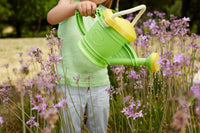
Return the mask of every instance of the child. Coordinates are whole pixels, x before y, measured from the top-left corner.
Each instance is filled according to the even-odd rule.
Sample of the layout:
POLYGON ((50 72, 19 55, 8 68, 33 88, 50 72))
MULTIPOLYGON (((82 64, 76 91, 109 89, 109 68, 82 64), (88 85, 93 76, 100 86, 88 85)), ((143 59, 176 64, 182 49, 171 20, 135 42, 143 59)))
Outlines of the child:
POLYGON ((64 91, 64 94, 68 100, 68 105, 67 109, 63 110, 61 124, 62 128, 62 132, 76 132, 81 133, 81 131, 83 120, 83 115, 86 114, 87 118, 86 123, 87 129, 91 132, 97 132, 101 133, 106 132, 108 122, 109 112, 109 96, 106 90, 110 87, 110 83, 106 67, 102 69, 96 66, 89 61, 84 56, 80 51, 77 45, 82 36, 77 26, 75 16, 75 11, 78 10, 83 17, 83 21, 85 26, 87 30, 96 22, 97 18, 94 14, 97 7, 103 9, 110 8, 113 0, 75 0, 75 2, 70 2, 70 0, 60 0, 54 8, 50 10, 47 17, 47 21, 51 24, 59 24, 58 31, 58 36, 63 38, 63 45, 60 54, 64 60, 58 64, 57 69, 58 73, 62 75, 61 82, 60 80, 61 85, 57 89, 64 91), (66 125, 62 125, 64 123, 66 125))

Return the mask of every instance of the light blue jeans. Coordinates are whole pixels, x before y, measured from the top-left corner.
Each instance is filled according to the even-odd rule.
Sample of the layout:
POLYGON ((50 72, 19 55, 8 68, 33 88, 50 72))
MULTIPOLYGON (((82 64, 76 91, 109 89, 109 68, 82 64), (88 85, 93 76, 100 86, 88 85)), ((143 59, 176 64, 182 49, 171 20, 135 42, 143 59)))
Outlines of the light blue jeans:
POLYGON ((89 132, 97 133, 102 133, 106 132, 108 122, 109 112, 109 95, 106 89, 109 89, 110 85, 106 85, 108 86, 92 87, 71 87, 61 86, 61 88, 58 87, 58 89, 61 93, 63 95, 62 98, 65 99, 67 98, 68 102, 66 108, 62 108, 60 112, 61 120, 61 129, 62 133, 81 133, 81 130, 83 126, 83 116, 85 113, 87 117, 86 121, 86 125, 89 132))

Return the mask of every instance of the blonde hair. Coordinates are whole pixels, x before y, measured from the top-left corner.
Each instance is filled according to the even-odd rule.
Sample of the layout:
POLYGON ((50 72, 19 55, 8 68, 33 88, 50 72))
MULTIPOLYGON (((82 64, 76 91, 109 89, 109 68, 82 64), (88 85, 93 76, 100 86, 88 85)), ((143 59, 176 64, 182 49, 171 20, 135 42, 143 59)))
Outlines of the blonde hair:
POLYGON ((102 4, 102 5, 108 8, 111 8, 113 0, 107 0, 103 3, 102 4))

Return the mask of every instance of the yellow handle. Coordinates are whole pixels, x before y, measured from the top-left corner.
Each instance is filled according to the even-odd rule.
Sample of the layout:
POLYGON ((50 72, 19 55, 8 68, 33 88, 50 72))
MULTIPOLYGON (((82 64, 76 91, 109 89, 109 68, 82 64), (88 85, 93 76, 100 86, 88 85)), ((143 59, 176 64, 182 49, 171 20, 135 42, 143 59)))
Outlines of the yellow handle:
POLYGON ((113 19, 116 17, 128 14, 135 12, 139 10, 140 10, 140 11, 131 23, 132 23, 133 27, 134 26, 141 16, 145 11, 146 10, 146 6, 144 5, 139 5, 139 6, 129 9, 115 13, 110 17, 113 19))

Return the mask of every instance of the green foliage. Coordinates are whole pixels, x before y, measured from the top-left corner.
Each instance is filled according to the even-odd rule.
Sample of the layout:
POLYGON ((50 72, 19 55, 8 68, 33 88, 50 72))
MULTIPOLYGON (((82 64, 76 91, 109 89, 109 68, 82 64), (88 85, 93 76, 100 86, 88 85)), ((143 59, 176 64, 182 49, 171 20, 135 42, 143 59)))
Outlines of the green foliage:
POLYGON ((179 17, 181 17, 182 13, 181 15, 181 11, 182 7, 181 9, 182 5, 182 1, 180 0, 178 0, 174 2, 174 4, 169 7, 170 6, 166 7, 166 9, 168 14, 173 14, 179 17))
POLYGON ((8 20, 8 18, 11 14, 11 11, 9 10, 10 8, 10 6, 7 2, 7 0, 1 0, 0 3, 0 14, 1 18, 0 16, 0 22, 3 21, 8 20))
POLYGON ((29 31, 33 32, 33 31, 37 32, 36 35, 38 35, 40 30, 43 29, 40 27, 47 28, 43 26, 46 25, 47 25, 46 18, 46 16, 48 12, 51 8, 57 4, 57 1, 53 0, 28 0, 30 1, 24 0, 1 0, 0 5, 0 16, 1 14, 0 23, 0 33, 1 33, 5 24, 14 26, 16 31, 17 36, 20 37, 22 34, 23 30, 26 31, 25 34, 29 31))

